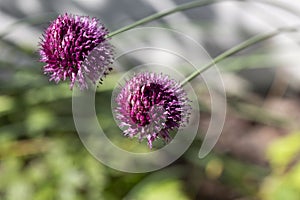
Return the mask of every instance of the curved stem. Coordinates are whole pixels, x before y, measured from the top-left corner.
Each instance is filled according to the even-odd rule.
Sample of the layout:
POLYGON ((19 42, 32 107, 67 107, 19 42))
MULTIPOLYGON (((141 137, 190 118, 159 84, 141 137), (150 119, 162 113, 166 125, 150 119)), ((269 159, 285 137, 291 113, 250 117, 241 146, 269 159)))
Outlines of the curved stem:
POLYGON ((204 1, 195 1, 183 4, 176 7, 172 9, 154 14, 137 21, 134 23, 130 25, 126 26, 111 33, 106 36, 108 37, 112 37, 118 34, 136 27, 138 26, 163 17, 174 13, 177 12, 186 10, 194 8, 200 7, 211 4, 222 0, 206 0, 204 1))
POLYGON ((197 76, 216 64, 225 59, 233 55, 238 52, 247 48, 253 45, 273 37, 283 32, 293 32, 298 31, 298 28, 292 27, 284 27, 286 28, 281 28, 275 31, 265 34, 263 34, 257 35, 235 46, 221 54, 212 60, 213 61, 209 63, 202 68, 194 72, 183 81, 182 81, 180 85, 183 86, 197 76))
POLYGON ((174 13, 191 9, 205 6, 210 5, 215 3, 219 3, 229 1, 248 2, 254 2, 258 3, 271 5, 288 11, 293 14, 299 17, 300 16, 297 12, 290 8, 276 2, 272 2, 275 0, 267 1, 269 0, 201 0, 203 1, 196 0, 198 1, 194 1, 187 3, 183 4, 169 10, 160 12, 149 16, 135 22, 134 23, 114 31, 107 35, 107 38, 109 38, 136 27, 161 18, 174 13))

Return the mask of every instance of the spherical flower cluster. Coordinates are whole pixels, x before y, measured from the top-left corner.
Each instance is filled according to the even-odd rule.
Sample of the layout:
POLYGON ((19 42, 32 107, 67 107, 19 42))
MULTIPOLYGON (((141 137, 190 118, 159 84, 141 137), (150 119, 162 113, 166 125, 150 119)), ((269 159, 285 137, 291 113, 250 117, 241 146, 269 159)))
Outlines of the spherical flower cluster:
POLYGON ((124 135, 131 137, 138 136, 140 140, 147 138, 149 147, 152 148, 152 142, 158 138, 162 138, 166 142, 170 141, 170 137, 169 132, 186 124, 188 121, 191 109, 187 95, 180 85, 174 80, 165 75, 161 74, 147 72, 143 72, 136 75, 125 83, 124 87, 120 88, 120 93, 116 97, 115 101, 116 101, 115 115, 120 127, 124 130, 124 135))
POLYGON ((40 43, 40 50, 39 52, 41 57, 40 61, 46 63, 46 64, 43 68, 44 73, 50 76, 50 81, 54 81, 57 82, 66 80, 67 78, 71 80, 70 87, 72 89, 76 80, 78 80, 78 84, 81 89, 84 89, 88 87, 87 82, 88 79, 94 83, 98 82, 103 77, 111 70, 110 65, 113 61, 113 48, 109 43, 106 38, 108 31, 103 25, 99 23, 97 19, 84 16, 80 16, 68 14, 58 16, 45 31, 42 39, 40 43))

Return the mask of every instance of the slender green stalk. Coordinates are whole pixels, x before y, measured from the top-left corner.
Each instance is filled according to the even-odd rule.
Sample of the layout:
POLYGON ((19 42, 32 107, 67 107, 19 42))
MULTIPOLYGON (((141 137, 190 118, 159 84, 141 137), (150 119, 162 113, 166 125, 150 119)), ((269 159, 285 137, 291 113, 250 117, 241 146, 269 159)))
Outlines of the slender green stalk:
POLYGON ((197 76, 216 64, 225 59, 237 53, 238 52, 243 50, 253 45, 273 37, 283 32, 293 32, 298 31, 298 29, 294 27, 287 27, 285 28, 281 28, 275 31, 269 33, 257 35, 237 45, 221 54, 212 60, 213 61, 209 63, 202 68, 194 72, 183 81, 181 82, 181 86, 183 86, 197 76))
POLYGON ((273 6, 283 9, 299 17, 299 13, 292 9, 282 4, 275 2, 272 0, 221 0, 201 0, 203 1, 196 0, 198 1, 194 1, 187 3, 183 4, 169 10, 157 13, 154 14, 137 21, 132 24, 129 25, 119 29, 107 35, 107 38, 109 38, 136 27, 147 23, 161 18, 174 13, 191 9, 205 6, 210 5, 215 3, 219 3, 228 1, 249 2, 253 2, 270 5, 273 6))
POLYGON ((106 37, 112 37, 118 34, 136 27, 138 26, 163 17, 177 12, 186 10, 194 8, 200 7, 211 4, 217 2, 222 1, 220 0, 206 0, 204 1, 195 1, 183 4, 176 7, 172 9, 154 14, 140 20, 139 20, 132 24, 124 27, 113 32, 107 35, 109 36, 106 37))

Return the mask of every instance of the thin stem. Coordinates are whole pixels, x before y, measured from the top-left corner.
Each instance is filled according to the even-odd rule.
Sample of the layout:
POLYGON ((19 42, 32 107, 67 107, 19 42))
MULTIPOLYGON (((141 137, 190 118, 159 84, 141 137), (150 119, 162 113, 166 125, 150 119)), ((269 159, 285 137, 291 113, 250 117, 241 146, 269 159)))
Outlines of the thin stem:
POLYGON ((186 10, 203 6, 208 5, 219 1, 221 0, 207 0, 203 1, 195 1, 183 4, 176 7, 172 9, 154 14, 140 20, 139 20, 132 24, 124 27, 108 34, 107 37, 112 37, 118 34, 136 27, 138 26, 163 17, 174 13, 177 12, 186 10))
POLYGON ((237 53, 238 52, 243 50, 253 45, 273 37, 283 32, 293 32, 298 31, 298 29, 294 27, 287 27, 285 28, 281 28, 275 31, 270 33, 257 35, 235 46, 221 54, 212 60, 213 61, 209 63, 202 68, 194 72, 183 81, 182 81, 180 85, 183 86, 197 76, 216 64, 225 59, 237 53))
POLYGON ((203 1, 196 0, 198 1, 194 1, 187 3, 183 4, 169 10, 160 12, 149 16, 135 22, 134 23, 119 29, 107 35, 107 38, 109 38, 136 27, 161 18, 174 13, 191 9, 205 6, 210 5, 215 3, 219 3, 228 1, 247 2, 253 2, 270 5, 273 6, 283 9, 299 17, 299 14, 294 10, 281 4, 272 1, 264 0, 213 0, 201 0, 203 1))

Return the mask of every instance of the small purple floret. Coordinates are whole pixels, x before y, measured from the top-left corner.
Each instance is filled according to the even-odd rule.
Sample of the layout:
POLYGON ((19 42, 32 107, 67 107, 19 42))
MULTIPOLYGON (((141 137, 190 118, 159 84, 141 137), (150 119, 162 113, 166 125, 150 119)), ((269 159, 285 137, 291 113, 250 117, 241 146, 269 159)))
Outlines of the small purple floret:
POLYGON ((44 74, 50 75, 50 81, 54 81, 57 83, 60 81, 64 81, 68 78, 71 82, 69 87, 72 89, 77 78, 80 89, 84 89, 88 87, 87 83, 87 79, 95 83, 105 76, 112 69, 108 66, 113 62, 113 48, 105 38, 109 31, 101 24, 100 24, 96 18, 91 18, 84 16, 80 16, 68 14, 60 15, 56 18, 45 31, 42 39, 40 43, 40 50, 39 52, 41 57, 40 61, 47 64, 43 68, 44 74), (89 57, 90 63, 85 61, 89 57), (90 55, 93 50, 93 56, 90 55))
POLYGON ((124 130, 124 135, 131 137, 138 135, 140 140, 147 138, 149 147, 152 148, 152 142, 158 138, 162 138, 165 142, 169 142, 171 138, 169 134, 171 130, 177 129, 187 123, 190 113, 190 108, 189 101, 185 92, 177 82, 164 75, 148 72, 144 72, 138 74, 126 82, 125 86, 121 88, 119 93, 116 98, 116 117, 119 122, 120 127, 124 130))

